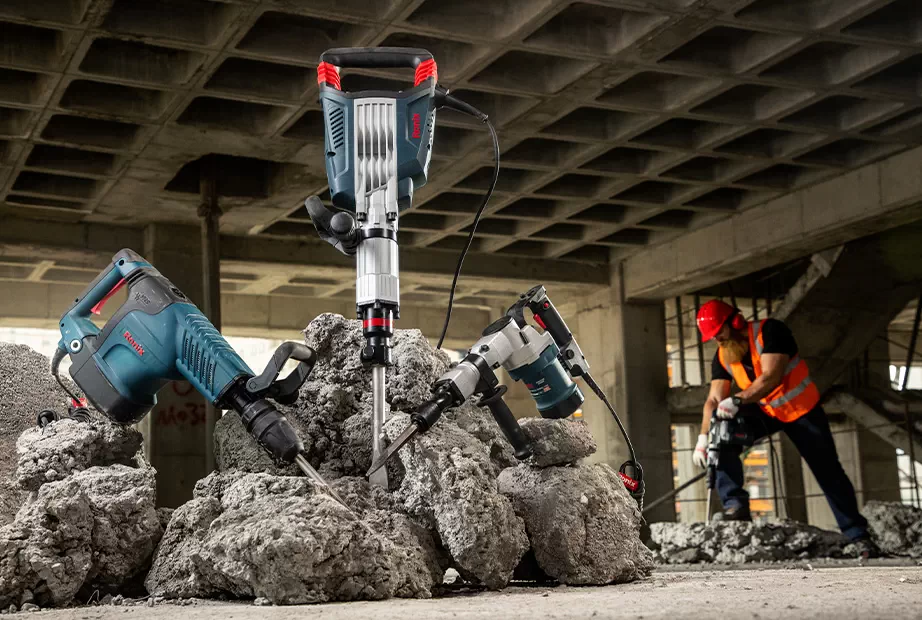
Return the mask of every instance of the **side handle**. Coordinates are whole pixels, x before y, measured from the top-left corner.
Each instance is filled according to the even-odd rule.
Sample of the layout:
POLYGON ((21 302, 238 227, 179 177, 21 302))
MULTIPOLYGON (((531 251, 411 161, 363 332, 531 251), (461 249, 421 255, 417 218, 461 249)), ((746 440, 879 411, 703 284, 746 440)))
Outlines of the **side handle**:
POLYGON ((513 447, 515 455, 518 460, 524 460, 532 455, 530 445, 516 419, 504 401, 502 396, 507 392, 507 387, 501 385, 484 393, 478 402, 478 406, 487 406, 506 438, 513 447))
POLYGON ((317 358, 316 353, 313 349, 303 344, 294 342, 284 342, 276 350, 266 367, 260 375, 249 379, 246 385, 247 391, 258 397, 268 397, 281 404, 290 405, 296 402, 301 387, 314 367, 317 358), (277 380, 278 375, 289 359, 296 359, 299 363, 296 368, 283 379, 277 380))

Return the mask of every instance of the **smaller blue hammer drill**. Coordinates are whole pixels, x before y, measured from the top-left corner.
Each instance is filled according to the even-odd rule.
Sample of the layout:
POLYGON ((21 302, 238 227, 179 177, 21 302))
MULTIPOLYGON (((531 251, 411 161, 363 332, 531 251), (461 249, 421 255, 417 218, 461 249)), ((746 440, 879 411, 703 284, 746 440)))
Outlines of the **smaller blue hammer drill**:
POLYGON ((79 400, 60 379, 59 366, 65 355, 71 358, 70 374, 92 405, 117 424, 133 424, 141 420, 157 403, 156 393, 172 380, 187 381, 216 408, 236 410, 246 428, 262 447, 276 460, 283 463, 295 462, 306 475, 339 498, 304 457, 304 446, 289 422, 266 398, 285 404, 294 404, 300 388, 316 362, 316 353, 301 343, 285 342, 277 349, 263 373, 257 376, 195 305, 175 286, 142 257, 130 249, 123 249, 114 256, 110 265, 96 277, 63 315, 60 322, 61 339, 52 360, 52 374, 74 400, 79 400), (127 287, 128 299, 101 329, 89 319, 122 287, 127 287), (279 380, 278 375, 289 358, 300 362, 288 376, 279 380))

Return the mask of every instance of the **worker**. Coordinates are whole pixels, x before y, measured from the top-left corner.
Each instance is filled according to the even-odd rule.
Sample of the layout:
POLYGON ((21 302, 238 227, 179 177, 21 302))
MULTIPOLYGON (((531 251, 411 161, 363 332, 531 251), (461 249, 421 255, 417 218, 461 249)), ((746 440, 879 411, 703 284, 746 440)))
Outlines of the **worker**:
MULTIPOLYGON (((811 380, 806 362, 798 356, 798 346, 790 329, 781 320, 771 319, 748 322, 737 308, 718 300, 712 300, 701 306, 696 322, 704 340, 717 340, 718 349, 713 359, 710 392, 704 405, 701 430, 694 453, 694 463, 705 468, 707 461, 708 432, 712 415, 726 419, 742 414, 757 439, 781 430, 786 433, 809 466, 825 495, 842 533, 854 542, 856 553, 863 557, 876 557, 881 553, 869 536, 867 520, 859 512, 855 491, 840 462, 816 385, 811 380), (731 380, 735 382, 740 391, 731 396, 731 380)), ((742 446, 721 447, 716 474, 716 485, 724 510, 724 520, 751 521, 748 492, 744 489, 744 476, 740 457, 742 446)))

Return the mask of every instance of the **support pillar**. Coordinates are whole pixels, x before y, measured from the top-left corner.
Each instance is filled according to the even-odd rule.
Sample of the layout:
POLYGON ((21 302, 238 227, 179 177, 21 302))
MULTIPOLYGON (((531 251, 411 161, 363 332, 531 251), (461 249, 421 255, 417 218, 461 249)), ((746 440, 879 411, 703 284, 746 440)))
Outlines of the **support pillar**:
MULTIPOLYGON (((699 430, 698 425, 680 424, 675 427, 678 480, 680 484, 700 474, 702 470, 693 463, 693 456, 699 430)), ((678 494, 679 503, 679 521, 683 523, 703 522, 706 518, 706 507, 707 493, 706 480, 702 479, 678 494)))
MULTIPOLYGON (((219 220, 222 213, 219 206, 216 165, 213 156, 207 156, 201 159, 200 176, 200 186, 201 202, 198 213, 201 220, 202 276, 203 300, 202 311, 219 332, 222 328, 220 282, 220 253, 219 220)), ((214 442, 213 438, 215 425, 222 412, 210 403, 206 403, 206 432, 205 461, 206 473, 215 470, 214 442)))
MULTIPOLYGON (((158 403, 138 426, 144 436, 145 454, 157 471, 157 506, 176 507, 192 498, 192 492, 196 481, 207 475, 206 446, 212 441, 212 434, 206 426, 206 402, 187 382, 173 382, 158 393, 158 403)), ((170 225, 151 224, 144 231, 143 256, 201 308, 204 299, 200 234, 195 228, 170 225)))
MULTIPOLYGON (((609 397, 631 437, 637 457, 643 466, 647 498, 658 497, 673 488, 673 473, 670 416, 666 406, 666 394, 668 386, 665 317, 663 302, 628 302, 624 300, 620 265, 614 269, 608 295, 600 294, 578 301, 575 321, 568 321, 590 364, 592 375, 609 397)), ((616 470, 629 456, 620 432, 607 409, 583 384, 586 401, 582 412, 593 431, 599 450, 592 460, 607 463, 616 470)), ((665 502, 646 515, 648 521, 675 521, 674 503, 665 502)))

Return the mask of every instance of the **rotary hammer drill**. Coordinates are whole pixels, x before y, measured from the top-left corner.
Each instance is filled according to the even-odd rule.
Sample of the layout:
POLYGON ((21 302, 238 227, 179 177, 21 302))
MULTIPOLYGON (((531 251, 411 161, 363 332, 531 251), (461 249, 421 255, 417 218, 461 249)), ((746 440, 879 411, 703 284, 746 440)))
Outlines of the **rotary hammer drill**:
POLYGON ((589 374, 589 366, 578 344, 561 316, 547 295, 544 286, 538 285, 523 294, 504 316, 490 324, 462 361, 447 371, 432 385, 433 397, 418 406, 411 418, 412 422, 387 449, 382 458, 373 463, 369 473, 379 468, 417 433, 426 431, 436 423, 446 409, 460 405, 475 393, 481 395, 478 405, 487 406, 520 461, 532 456, 527 440, 512 413, 501 398, 508 388, 500 385, 494 371, 502 365, 514 380, 522 381, 529 390, 540 415, 545 418, 565 418, 573 414, 584 403, 584 396, 572 378, 581 377, 612 413, 626 441, 630 457, 620 468, 619 475, 627 490, 642 508, 644 492, 643 472, 626 431, 604 393, 589 374), (540 333, 525 321, 524 308, 532 312, 535 322, 544 330, 540 333))
POLYGON ((304 446, 289 422, 266 398, 271 398, 282 404, 293 404, 297 399, 299 389, 316 363, 315 351, 302 344, 287 341, 278 348, 263 373, 257 376, 195 305, 175 286, 142 257, 130 249, 124 249, 115 254, 111 262, 73 302, 60 321, 61 338, 52 360, 52 375, 76 403, 80 399, 60 380, 59 367, 65 355, 71 358, 70 375, 92 405, 115 423, 127 425, 140 421, 157 403, 156 393, 170 381, 186 380, 216 408, 236 410, 248 431, 273 458, 282 463, 296 463, 305 474, 337 496, 303 456, 304 446), (129 297, 101 329, 90 320, 113 295, 125 286, 129 297), (278 380, 278 375, 289 358, 300 363, 286 378, 278 380))

